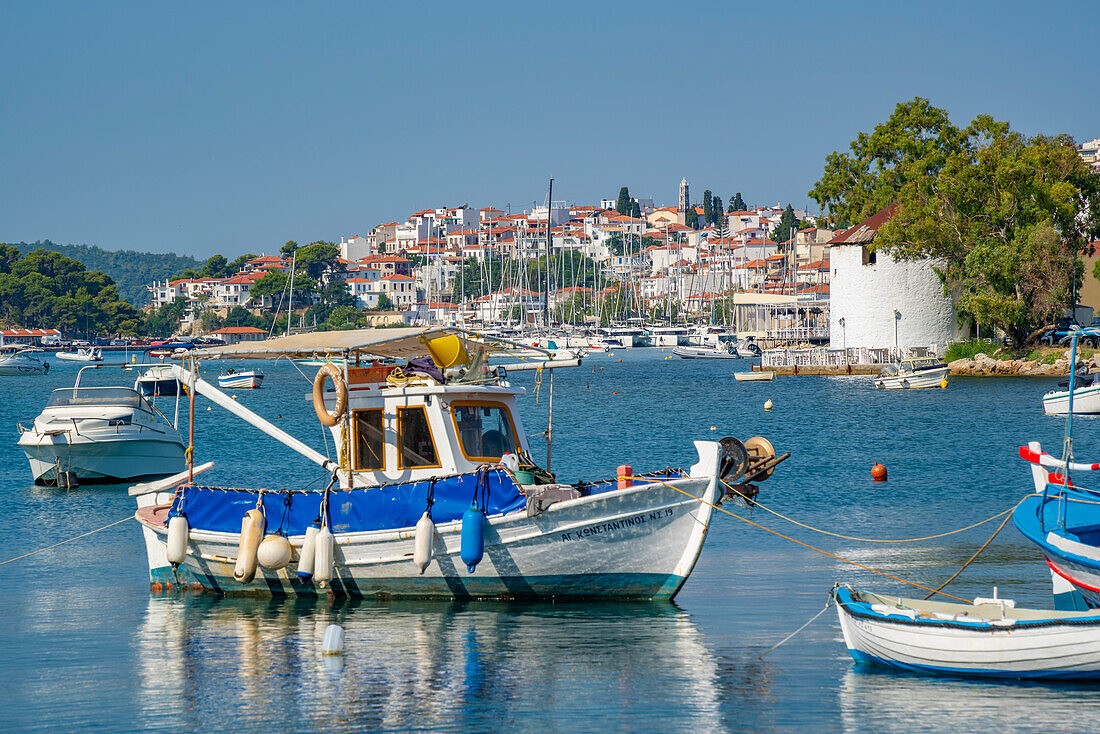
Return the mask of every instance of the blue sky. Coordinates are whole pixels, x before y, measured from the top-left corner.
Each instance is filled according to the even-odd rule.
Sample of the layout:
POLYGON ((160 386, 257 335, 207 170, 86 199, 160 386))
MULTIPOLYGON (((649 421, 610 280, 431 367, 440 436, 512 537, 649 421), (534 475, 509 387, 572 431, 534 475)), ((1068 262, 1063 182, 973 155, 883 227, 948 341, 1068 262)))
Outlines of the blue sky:
POLYGON ((822 171, 824 157, 888 116, 896 103, 920 95, 947 109, 960 126, 984 111, 1026 133, 1068 133, 1080 141, 1100 136, 1094 3, 605 3, 189 3, 185 4, 25 2, 0 5, 0 94, 0 241, 51 241, 205 256, 276 250, 285 240, 335 240, 428 207, 461 205, 525 208, 545 200, 547 177, 555 177, 555 198, 587 203, 616 195, 621 185, 660 204, 675 203, 679 180, 686 176, 697 200, 707 187, 725 199, 740 190, 750 204, 781 202, 815 206, 806 195, 822 171))

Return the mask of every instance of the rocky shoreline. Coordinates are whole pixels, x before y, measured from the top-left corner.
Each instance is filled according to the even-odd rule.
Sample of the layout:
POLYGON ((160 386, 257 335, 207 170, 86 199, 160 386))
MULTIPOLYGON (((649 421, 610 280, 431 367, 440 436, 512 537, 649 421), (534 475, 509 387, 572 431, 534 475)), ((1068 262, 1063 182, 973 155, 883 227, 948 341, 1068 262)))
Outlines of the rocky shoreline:
MULTIPOLYGON (((948 364, 951 375, 986 376, 1056 376, 1067 375, 1069 371, 1069 360, 1065 357, 1059 357, 1051 363, 1044 363, 1038 360, 1015 359, 1011 360, 998 360, 980 352, 973 359, 966 358, 953 361, 948 364)), ((1085 362, 1091 369, 1097 366, 1094 358, 1085 362)))

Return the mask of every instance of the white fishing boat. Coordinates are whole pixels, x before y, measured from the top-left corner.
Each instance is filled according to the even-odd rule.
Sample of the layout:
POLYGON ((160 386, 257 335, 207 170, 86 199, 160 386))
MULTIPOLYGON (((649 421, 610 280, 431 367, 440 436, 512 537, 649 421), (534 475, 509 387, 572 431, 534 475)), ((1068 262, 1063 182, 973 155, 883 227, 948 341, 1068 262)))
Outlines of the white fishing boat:
POLYGON ((743 382, 754 381, 770 381, 774 380, 775 372, 770 370, 767 371, 762 370, 758 371, 749 371, 735 372, 734 377, 735 381, 743 382))
MULTIPOLYGON (((1100 375, 1084 374, 1076 374, 1074 379, 1073 398, 1073 414, 1100 414, 1100 380, 1100 375)), ((1044 414, 1049 415, 1066 415, 1069 409, 1070 394, 1068 381, 1063 381, 1059 386, 1067 389, 1050 391, 1043 396, 1042 403, 1044 414)))
POLYGON ((65 352, 61 351, 57 352, 55 356, 59 359, 66 361, 81 362, 90 363, 103 361, 102 350, 93 348, 80 348, 75 352, 65 352))
MULTIPOLYGON (((317 418, 332 431, 339 456, 330 460, 198 378, 195 360, 175 370, 184 383, 331 473, 329 488, 292 491, 178 485, 185 475, 130 489, 140 500, 136 517, 144 528, 152 585, 196 585, 222 592, 440 598, 563 598, 668 599, 675 595, 689 576, 701 551, 714 504, 723 496, 722 479, 735 482, 749 467, 745 446, 735 439, 694 442, 700 460, 691 468, 565 484, 535 462, 514 401, 525 391, 507 384, 506 373, 529 369, 551 370, 579 364, 577 360, 490 366, 488 350, 468 333, 450 329, 391 329, 305 334, 194 352, 194 360, 310 357, 341 353, 345 365, 328 364, 319 370, 313 394, 317 418), (374 360, 408 360, 401 366, 374 360), (323 390, 331 378, 335 390, 323 390)), ((240 488, 248 478, 228 482, 240 488)))
POLYGON ((873 663, 923 673, 1009 678, 1100 678, 1100 612, 1052 611, 1018 608, 1011 599, 977 598, 972 604, 939 602, 886 596, 839 585, 832 590, 845 643, 856 662, 873 663))
POLYGON ((919 357, 917 358, 907 358, 883 368, 878 376, 874 378, 874 387, 881 389, 904 389, 947 387, 947 378, 950 368, 936 357, 919 357))
POLYGON ((217 376, 218 387, 227 388, 249 389, 260 388, 264 377, 262 370, 255 369, 245 370, 239 370, 234 368, 230 368, 217 376))
POLYGON ((682 358, 689 359, 743 359, 736 351, 736 346, 731 343, 722 343, 721 345, 712 347, 700 346, 685 346, 673 348, 672 353, 682 358))
MULTIPOLYGON (((39 484, 56 484, 62 472, 73 473, 78 481, 110 481, 170 475, 184 468, 185 444, 174 424, 132 387, 89 387, 80 385, 82 372, 102 366, 94 365, 82 368, 73 387, 53 390, 46 406, 28 429, 20 425, 21 434, 18 441, 29 462, 34 481, 39 484)), ((178 402, 175 416, 178 422, 178 402)))
POLYGON ((44 351, 38 348, 22 344, 0 345, 0 376, 21 375, 37 375, 46 374, 49 370, 49 363, 43 359, 44 351))
POLYGON ((137 379, 135 388, 144 395, 159 396, 177 396, 183 392, 182 383, 174 376, 171 365, 159 364, 150 367, 137 379))

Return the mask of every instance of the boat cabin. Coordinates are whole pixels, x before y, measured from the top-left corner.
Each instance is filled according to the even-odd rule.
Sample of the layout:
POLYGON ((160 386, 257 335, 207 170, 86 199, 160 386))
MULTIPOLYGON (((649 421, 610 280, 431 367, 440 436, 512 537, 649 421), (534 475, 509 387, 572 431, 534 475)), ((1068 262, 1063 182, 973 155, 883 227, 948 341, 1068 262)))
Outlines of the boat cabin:
MULTIPOLYGON (((472 471, 484 464, 498 464, 506 453, 524 457, 530 451, 526 436, 516 408, 515 398, 526 390, 503 385, 443 384, 426 375, 417 374, 406 384, 378 381, 379 367, 365 369, 349 368, 347 417, 331 428, 334 441, 341 449, 341 464, 351 470, 350 486, 366 486, 401 481, 411 481, 472 471)), ((336 405, 336 392, 327 392, 324 405, 331 411, 336 405)))
POLYGON ((911 373, 944 367, 946 365, 935 357, 920 357, 918 358, 910 358, 901 360, 899 369, 900 373, 911 373))

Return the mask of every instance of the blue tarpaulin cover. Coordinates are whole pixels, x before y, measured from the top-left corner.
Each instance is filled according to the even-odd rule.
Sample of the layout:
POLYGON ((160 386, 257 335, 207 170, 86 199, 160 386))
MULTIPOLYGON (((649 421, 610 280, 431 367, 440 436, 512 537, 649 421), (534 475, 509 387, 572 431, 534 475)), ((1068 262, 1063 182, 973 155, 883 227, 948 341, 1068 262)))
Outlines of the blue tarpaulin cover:
MULTIPOLYGON (((331 491, 329 502, 329 526, 332 532, 340 533, 408 528, 415 526, 425 509, 430 480, 360 489, 331 491)), ((201 487, 185 487, 173 503, 169 517, 177 515, 182 505, 191 528, 217 532, 240 533, 243 514, 256 506, 258 491, 201 487)), ((282 532, 287 535, 302 535, 310 523, 318 517, 323 491, 289 492, 263 492, 263 506, 267 519, 267 533, 282 532)), ((470 508, 479 472, 436 479, 431 516, 434 522, 441 523, 459 520, 466 509, 470 508)), ((484 471, 476 502, 491 515, 513 512, 526 507, 526 498, 508 474, 498 468, 484 471)))

